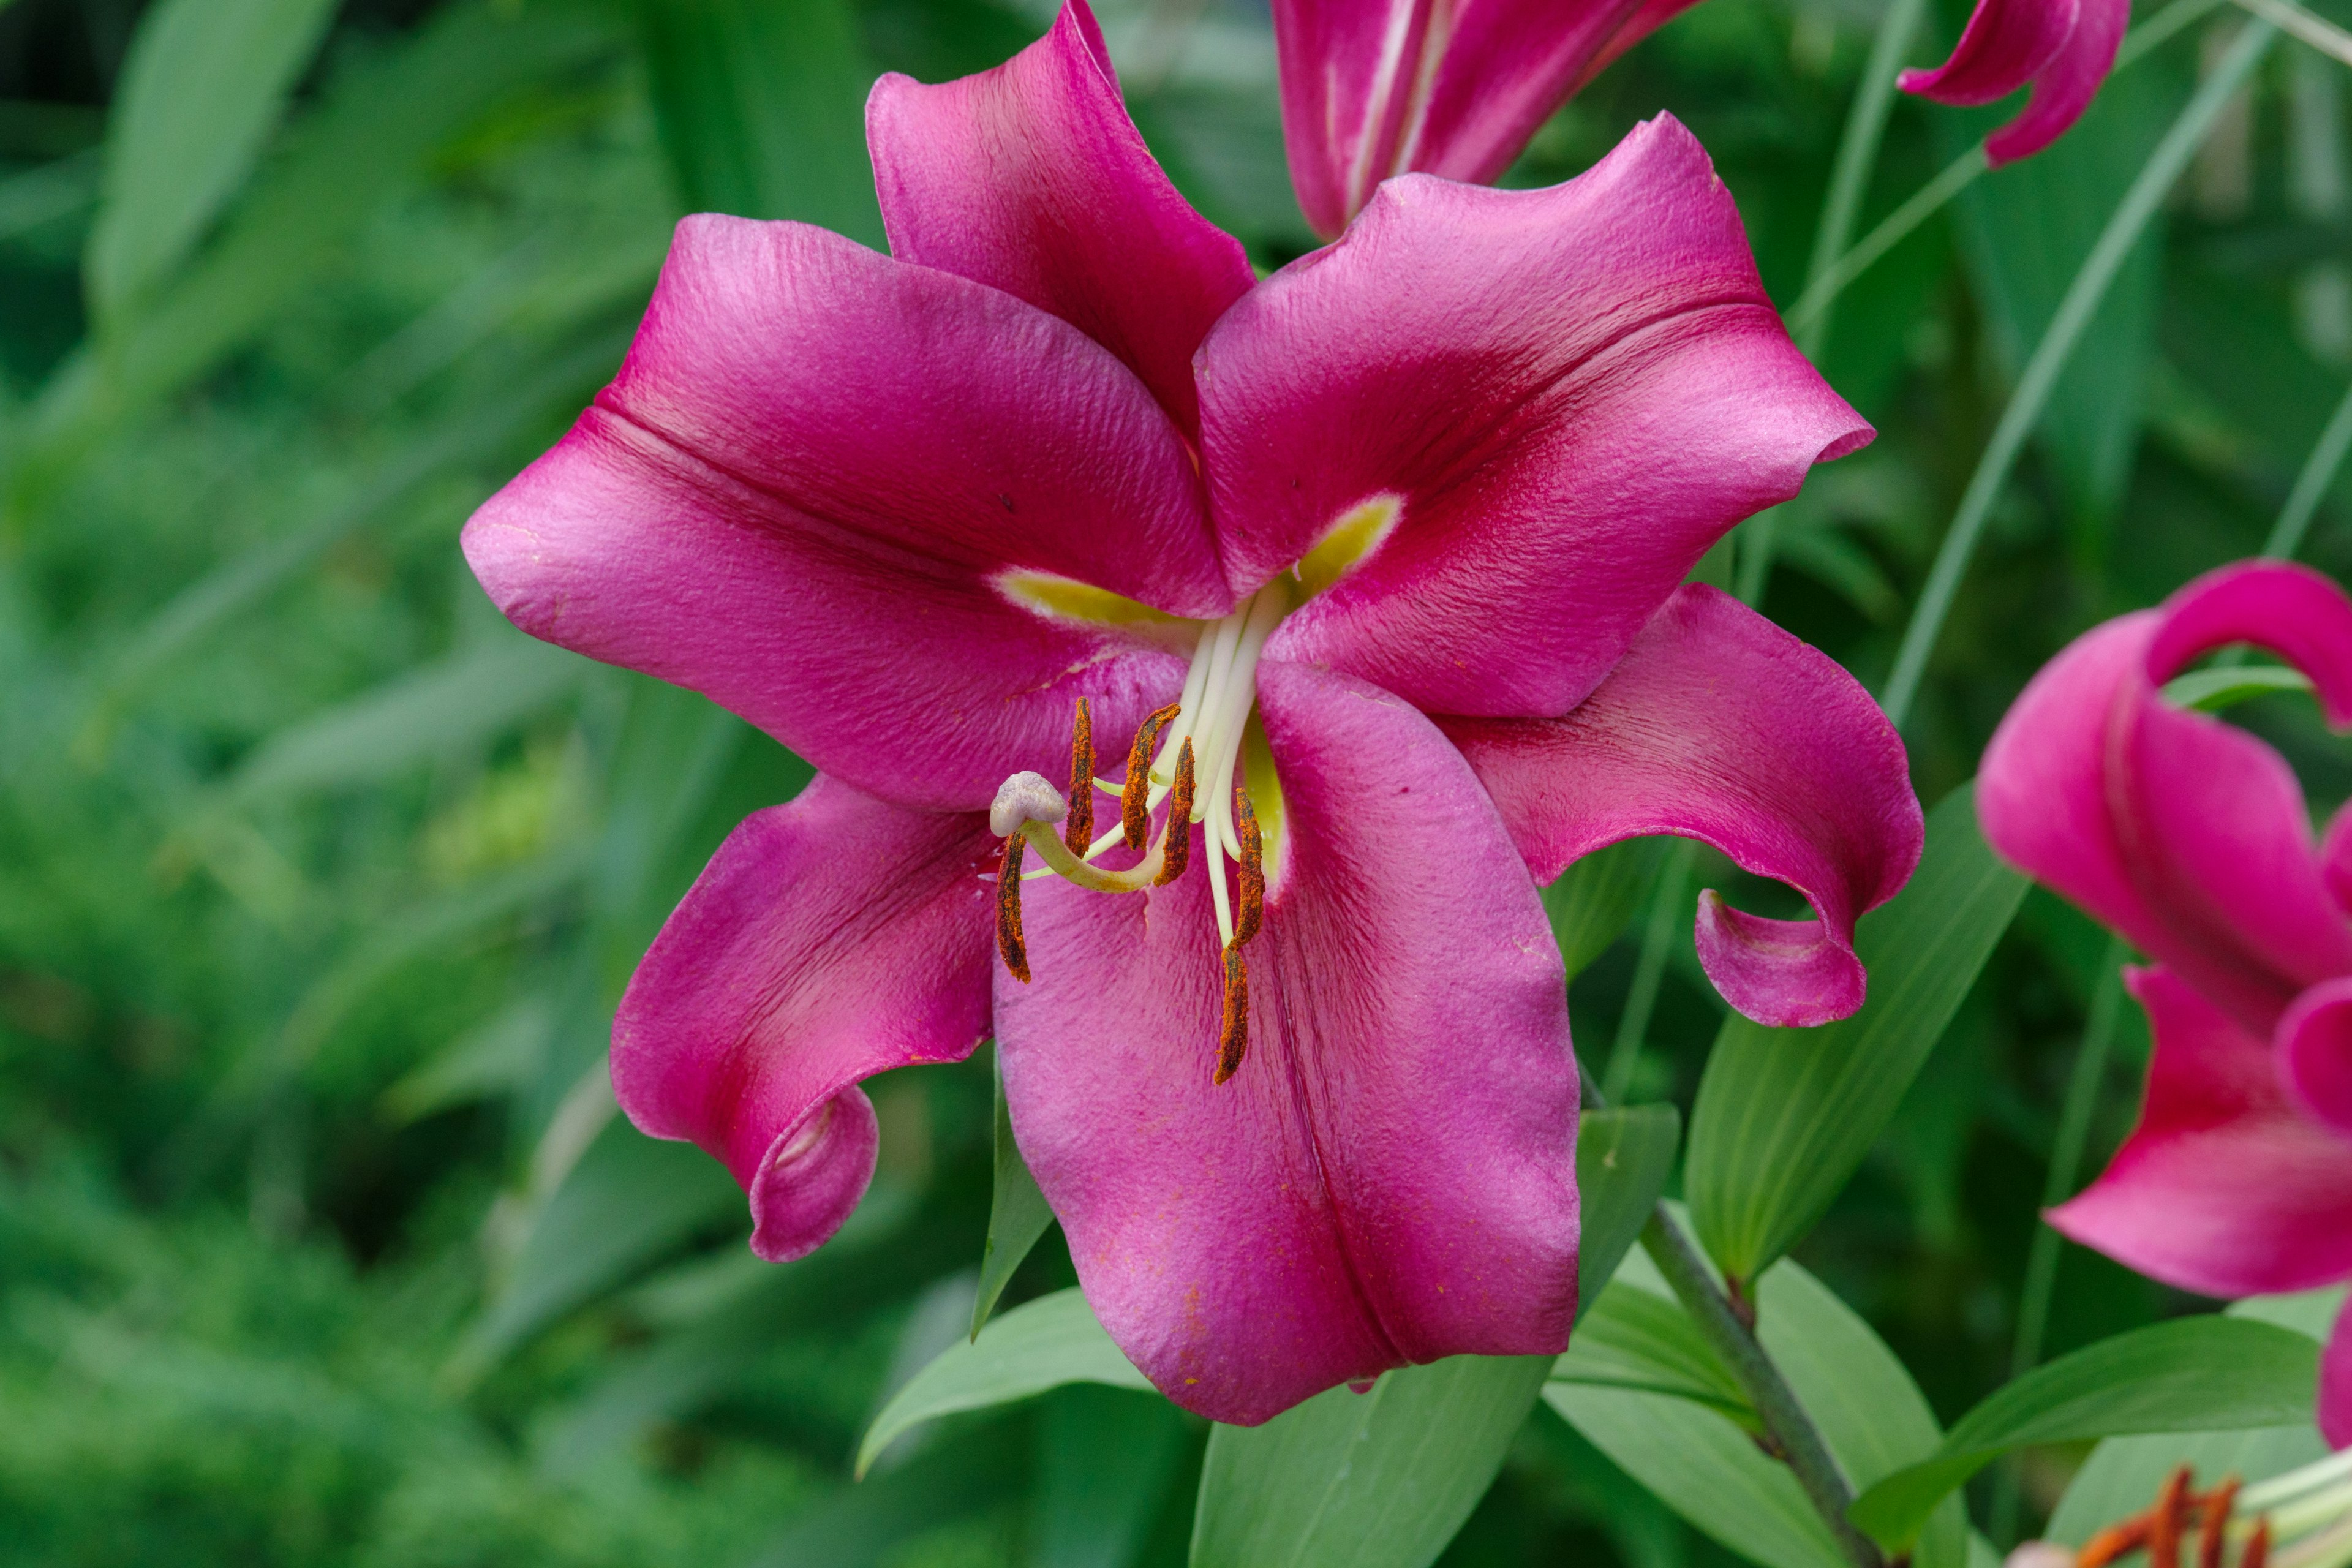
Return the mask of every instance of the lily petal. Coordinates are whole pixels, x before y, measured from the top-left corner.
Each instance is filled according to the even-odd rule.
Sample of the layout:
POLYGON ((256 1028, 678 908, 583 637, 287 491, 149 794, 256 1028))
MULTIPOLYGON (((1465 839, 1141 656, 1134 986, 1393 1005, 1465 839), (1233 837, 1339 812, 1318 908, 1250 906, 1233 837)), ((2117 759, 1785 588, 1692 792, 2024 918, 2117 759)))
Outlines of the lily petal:
POLYGON ((803 1256, 832 1236, 863 1195, 875 1169, 878 1124, 859 1081, 901 1065, 962 1060, 988 1032, 993 885, 982 877, 995 843, 982 815, 908 812, 821 775, 791 803, 753 814, 728 838, 656 938, 625 994, 616 1018, 611 1067, 619 1102, 638 1128, 656 1137, 690 1140, 725 1163, 751 1198, 753 1252, 777 1262, 803 1256))
POLYGON ((2348 1140, 2352 1138, 2352 976, 2322 983, 2299 997, 2281 1019, 2276 1035, 2285 1082, 2305 1111, 2348 1140))
POLYGON ((2035 678, 2004 719, 1985 753, 1979 781, 1979 814, 1989 841, 2003 856, 2116 928, 2258 1035, 2267 1037, 2286 1005, 2312 984, 2352 971, 2352 927, 2323 876, 2301 790, 2286 763, 2264 743, 2213 717, 2171 708, 2158 693, 2161 683, 2199 655, 2240 639, 2274 647, 2311 673, 2332 716, 2352 710, 2352 600, 2315 572, 2273 563, 2248 563, 2213 572, 2182 588, 2158 610, 2118 617, 2077 639, 2035 678))
POLYGON ((1213 1084, 1223 973, 1198 844, 1192 873, 1146 896, 1100 897, 1054 880, 1034 884, 1025 920, 1034 984, 999 979, 996 1016, 1009 1110, 1020 1147, 1064 1226, 1088 1301, 1127 1355, 1175 1402, 1218 1421, 1254 1425, 1337 1383, 1456 1353, 1549 1353, 1563 1345, 1573 1316, 1578 1221, 1572 1152, 1578 1096, 1560 962, 1534 889, 1483 791, 1451 744, 1406 702, 1344 677, 1269 662, 1257 671, 1263 721, 1281 776, 1284 826, 1269 869, 1262 930, 1248 948, 1248 1050, 1230 1082, 1213 1084))
POLYGON ((1066 0, 1057 22, 1042 39, 996 68, 945 84, 926 87, 895 72, 878 79, 867 105, 867 130, 884 219, 894 256, 1005 290, 1076 325, 1130 366, 1188 434, 1199 425, 1191 359, 1214 320, 1255 280, 1244 247, 1187 205, 1158 164, 1128 114, 1097 25, 1085 0, 1066 0))
POLYGON ((2038 153, 2068 131, 2088 108, 2110 71, 2130 18, 2130 0, 2080 0, 2080 15, 2063 47, 2037 77, 2025 110, 1986 139, 1988 163, 1996 168, 2038 153))
POLYGON ((1798 922, 1762 919, 1732 909, 1710 891, 1700 898, 1697 951, 1711 981, 1738 1012, 1769 1026, 1809 1026, 1850 1015, 1864 1000, 1865 975, 1853 947, 1855 917, 1897 892, 1918 863, 1925 831, 1901 740, 1876 704, 1838 664, 1719 591, 1694 584, 1681 589, 1648 623, 1609 678, 1577 709, 1557 720, 1437 719, 1486 786, 1536 879, 1548 883, 1580 857, 1628 837, 1668 832, 1708 842, 1750 871, 1784 881, 1804 893, 1820 918, 1798 922))
POLYGON ((983 807, 1005 775, 1065 756, 1075 698, 1092 696, 1096 723, 1119 734, 1181 685, 1183 663, 1118 629, 1018 609, 999 585, 1012 567, 1069 578, 1179 616, 1217 616, 1231 603, 1184 442, 1132 374, 1068 323, 968 279, 890 260, 814 226, 704 216, 685 219, 629 359, 568 436, 477 511, 462 540, 476 575, 513 622, 534 636, 703 691, 832 774, 908 805, 983 807))
POLYGON ((1707 547, 1742 517, 1795 494, 1811 464, 1853 450, 1873 434, 1792 346, 1759 280, 1734 205, 1694 137, 1669 116, 1642 124, 1587 174, 1546 191, 1488 191, 1416 175, 1391 181, 1340 242, 1283 270, 1227 312, 1201 353, 1204 447, 1228 573, 1248 589, 1287 569, 1367 501, 1391 507, 1394 529, 1351 572, 1287 617, 1268 645, 1267 658, 1330 665, 1437 712, 1552 718, 1583 700, 1707 547))
POLYGON ((2321 1357, 2317 1422, 2324 1439, 2335 1449, 2352 1447, 2352 1298, 2347 1298, 2321 1357))
POLYGON ((2352 1143, 2301 1114, 2284 1088, 2270 1045, 2242 1028, 2179 976, 2160 968, 2127 971, 2127 984, 2151 1017, 2155 1047, 2140 1121, 2098 1181, 2046 1217, 2063 1234, 2168 1284, 2210 1295, 2229 1297, 2312 1289, 2352 1276, 2352 1143))
POLYGON ((1898 79, 1900 89, 1950 105, 1973 106, 1992 102, 2018 89, 2052 62, 2075 30, 2084 0, 1979 0, 1950 57, 1939 68, 1904 70, 1898 79))
POLYGON ((1604 52, 1612 56, 1654 26, 1692 0, 1274 0, 1286 145, 1295 190, 1310 223, 1325 239, 1336 237, 1383 179, 1413 171, 1485 184, 1502 174, 1541 124, 1599 65, 1604 52))

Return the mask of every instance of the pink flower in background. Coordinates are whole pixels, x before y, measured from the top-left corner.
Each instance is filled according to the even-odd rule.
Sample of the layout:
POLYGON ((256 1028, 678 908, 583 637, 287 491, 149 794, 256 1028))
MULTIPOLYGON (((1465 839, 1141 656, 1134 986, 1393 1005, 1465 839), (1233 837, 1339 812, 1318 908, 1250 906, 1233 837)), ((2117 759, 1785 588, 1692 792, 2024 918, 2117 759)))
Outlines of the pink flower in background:
POLYGON ((1556 1352, 1574 1313, 1576 1084, 1559 959, 1535 889, 1578 856, 1630 834, 1685 832, 1805 892, 1820 918, 1777 922, 1705 902, 1700 955, 1735 1005, 1770 1022, 1817 1022, 1860 1002, 1852 923, 1909 875, 1922 831, 1899 741, 1837 666, 1718 593, 1677 584, 1717 537, 1870 433, 1792 348, 1759 285, 1734 206, 1685 130, 1654 121, 1583 178, 1548 192, 1496 193, 1417 176, 1391 183, 1340 243, 1257 283, 1240 247, 1181 203, 1128 120, 1092 17, 1075 0, 1045 38, 997 70, 937 88, 886 77, 868 129, 893 257, 800 224, 687 219, 626 363, 568 436, 475 515, 464 548, 485 589, 524 630, 704 691, 816 764, 817 781, 731 836, 653 945, 619 1008, 612 1065, 621 1104, 647 1132, 698 1142, 746 1186, 761 1257, 797 1258, 832 1235, 866 1187, 878 1131, 860 1079, 905 1064, 961 1059, 994 1028, 1015 1137, 1064 1227, 1092 1308, 1130 1358, 1178 1403, 1222 1420, 1254 1423, 1339 1382, 1450 1354, 1556 1352), (1107 830, 1094 837, 1093 734, 1130 761, 1102 785, 1107 830))
POLYGON ((2129 22, 2129 0, 1979 0, 1951 57, 1940 68, 1906 70, 1898 80, 1902 89, 1954 106, 1992 103, 2031 82, 2033 89, 2023 111, 1986 139, 1988 160, 1994 168, 2037 153, 2063 134, 2085 111, 2107 76, 2129 22))
MULTIPOLYGON (((2105 1174, 2049 1217, 2062 1232, 2165 1282, 2218 1297, 2301 1290, 2352 1279, 2352 812, 2341 812, 2315 844, 2300 784, 2279 754, 2238 728, 2166 702, 2158 688, 2199 657, 2238 641, 2271 648, 2307 673, 2332 723, 2352 724, 2352 600, 2320 574, 2282 563, 2249 563, 2221 569, 2187 585, 2158 609, 2125 616, 2085 633, 2036 677, 2001 724, 1985 756, 1977 798, 1985 833, 1999 852, 2123 933, 2159 965, 2129 977, 2155 1030, 2155 1051, 2142 1119, 2105 1174)), ((2324 1360, 2320 1425, 2333 1445, 2352 1446, 2352 1306, 2347 1306, 2324 1360)))
POLYGON ((1274 0, 1286 145, 1294 186, 1311 226, 1327 239, 1336 237, 1367 203, 1382 179, 1416 171, 1481 184, 1499 177, 1545 121, 1608 63, 1696 0, 1274 0))

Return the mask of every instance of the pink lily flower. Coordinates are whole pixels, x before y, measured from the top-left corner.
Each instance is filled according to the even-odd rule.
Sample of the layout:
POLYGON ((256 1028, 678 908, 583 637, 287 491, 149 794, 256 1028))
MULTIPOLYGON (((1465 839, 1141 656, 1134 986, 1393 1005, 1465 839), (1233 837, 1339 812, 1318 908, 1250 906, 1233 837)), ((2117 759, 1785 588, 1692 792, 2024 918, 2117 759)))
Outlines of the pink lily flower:
POLYGON ((2088 108, 2112 67, 2130 18, 2129 0, 1979 0, 1950 58, 1939 68, 1906 70, 1897 80, 1902 89, 1949 105, 1974 106, 1993 102, 2032 81, 2032 92, 2024 110, 1986 139, 1987 162, 1995 168, 2040 152, 2066 132, 2088 108))
POLYGON ((912 1063, 961 1059, 993 1028, 1016 1141, 1057 1215, 1093 1309, 1128 1355, 1178 1403, 1223 1421, 1259 1422, 1326 1386, 1450 1354, 1555 1352, 1574 1313, 1577 1087, 1559 956, 1535 885, 1625 835, 1686 832, 1804 891, 1821 918, 1781 923, 1707 902, 1699 951, 1736 1005, 1775 1022, 1832 1017, 1861 1000, 1852 922, 1908 876, 1921 836, 1900 743, 1874 704, 1833 663, 1717 592, 1677 584, 1715 538, 1871 434, 1793 349, 1760 287, 1732 203, 1685 129, 1654 121, 1580 180, 1547 192, 1497 193, 1418 177, 1392 183, 1341 243, 1259 282, 1238 245, 1181 203, 1129 122, 1091 16, 1074 0, 1047 37, 998 69, 940 87, 885 77, 870 100, 869 133, 893 257, 803 225, 688 217, 624 367, 567 437, 479 510, 463 537, 478 580, 524 630, 709 694, 821 770, 802 797, 750 817, 724 845, 650 950, 618 1009, 612 1067, 620 1102, 641 1129, 709 1149, 748 1190, 761 1257, 799 1258, 830 1237, 866 1190, 877 1137, 862 1079, 912 1063), (1095 734, 1129 762, 1097 784, 1095 734))
MULTIPOLYGON (((2277 752, 2238 728, 2165 701, 2159 688, 2197 658, 2241 641, 2271 648, 2309 675, 2330 722, 2352 726, 2352 599, 2324 575, 2297 566, 2254 561, 2224 567, 2188 584, 2158 608, 2120 616, 2082 636, 2037 676, 2004 719, 1985 755, 1977 797, 1984 832, 1997 851, 2125 935, 2158 964, 2127 976, 2154 1028, 2155 1049, 2141 1121, 2097 1182, 2048 1216, 2060 1231, 2160 1280, 2215 1297, 2303 1290, 2352 1279, 2352 811, 2340 813, 2316 843, 2300 785, 2277 752)), ((2319 1423, 2332 1445, 2352 1447, 2352 1305, 2347 1305, 2324 1359, 2319 1423)))
POLYGON ((1499 177, 1547 119, 1612 60, 1696 0, 1274 0, 1287 156, 1296 194, 1310 224, 1326 240, 1339 236, 1386 178, 1416 171, 1481 184, 1499 177))

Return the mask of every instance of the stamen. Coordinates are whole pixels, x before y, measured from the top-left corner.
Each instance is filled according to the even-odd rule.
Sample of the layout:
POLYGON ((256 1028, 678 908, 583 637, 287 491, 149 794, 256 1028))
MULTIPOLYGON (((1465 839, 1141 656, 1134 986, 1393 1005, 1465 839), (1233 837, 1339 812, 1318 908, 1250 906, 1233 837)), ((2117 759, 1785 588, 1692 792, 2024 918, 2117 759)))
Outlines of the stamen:
POLYGON ((1168 885, 1181 877, 1189 862, 1192 808, 1195 788, 1194 754, 1191 740, 1187 737, 1180 749, 1161 843, 1162 868, 1154 879, 1155 885, 1168 885))
POLYGON ((2223 1568, 2226 1526, 2241 1483, 2236 1476, 2226 1479, 2202 1499, 2202 1521, 2198 1560, 2199 1568, 2223 1568))
POLYGON ((1085 855, 1093 836, 1095 814, 1094 784, 1095 752, 1088 706, 1084 697, 1077 700, 1072 741, 1068 807, 1069 814, 1064 828, 1064 843, 1073 850, 1085 855))
POLYGON ((2241 1556, 2240 1568, 2265 1568, 2271 1542, 2271 1521, 2266 1516, 2257 1520, 2252 1533, 2241 1556))
POLYGON ((1242 1065, 1247 1044, 1248 994, 1246 964, 1237 940, 1223 952, 1223 981, 1219 1052, 1212 1081, 1220 1086, 1227 1082, 1242 1065))
POLYGON ((2180 1568, 2179 1550, 2189 1511, 2191 1473, 2187 1466, 2177 1468, 2164 1484, 2151 1518, 2147 1547, 2148 1568, 2180 1568))
POLYGON ((1245 789, 1235 788, 1234 795, 1240 842, 1238 879, 1238 909, 1232 945, 1236 948, 1250 942, 1262 925, 1265 883, 1261 832, 1254 806, 1245 789))
POLYGON ((1021 869, 1026 841, 1022 832, 1016 831, 1006 837, 1003 859, 998 879, 996 934, 1000 953, 1006 967, 1014 978, 1026 984, 1032 978, 1025 948, 1021 903, 1021 869))
POLYGON ((1152 752, 1160 730, 1180 712, 1181 704, 1168 705, 1150 715, 1138 729, 1130 748, 1121 801, 1122 828, 1127 847, 1139 852, 1148 843, 1150 822, 1150 774, 1152 752))

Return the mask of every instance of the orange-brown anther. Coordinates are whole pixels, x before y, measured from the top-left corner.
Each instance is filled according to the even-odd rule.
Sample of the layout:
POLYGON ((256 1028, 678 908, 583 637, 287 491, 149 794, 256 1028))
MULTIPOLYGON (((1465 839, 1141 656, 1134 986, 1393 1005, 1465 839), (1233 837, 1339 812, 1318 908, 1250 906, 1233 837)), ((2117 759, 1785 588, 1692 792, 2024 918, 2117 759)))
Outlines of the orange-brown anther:
POLYGON ((2148 1568, 2180 1568, 2180 1547, 2189 1512, 2191 1473, 2187 1466, 2176 1469, 2165 1482, 2150 1517, 2147 1548, 2148 1568))
POLYGON ((2268 1517, 2263 1517, 2256 1521, 2252 1534, 2244 1549, 2240 1561, 2240 1568, 2265 1568, 2271 1539, 2271 1525, 2268 1517))
POLYGON ((997 943, 1004 964, 1013 977, 1026 984, 1032 978, 1026 952, 1021 906, 1021 871, 1025 850, 1025 839, 1018 830, 1007 838, 1003 863, 999 873, 997 897, 997 943))
POLYGON ((1247 1044, 1248 1000, 1247 970, 1238 938, 1223 951, 1223 981, 1219 1051, 1213 1081, 1221 1086, 1229 1080, 1242 1065, 1247 1044))
POLYGON ((2147 1544, 2150 1534, 2150 1517, 2143 1513, 2100 1531, 2076 1553, 2076 1568, 2103 1568, 2147 1544))
POLYGON ((1154 879, 1155 885, 1167 885, 1178 879, 1186 870, 1189 859, 1192 812, 1195 791, 1195 766, 1192 742, 1188 736, 1180 746, 1173 783, 1168 799, 1166 823, 1163 831, 1161 868, 1154 879))
POLYGON ((1084 857, 1092 843, 1095 820, 1095 796, 1094 773, 1096 760, 1088 706, 1083 697, 1077 701, 1072 738, 1068 807, 1064 831, 1064 842, 1074 852, 1084 857))
POLYGON ((2199 1568, 2223 1568, 2226 1525, 2240 1485, 2240 1479, 2233 1476, 2227 1479, 2201 1499, 2202 1522, 2199 1550, 2199 1568))
POLYGON ((1259 931, 1262 923, 1265 884, 1261 830, 1250 798, 1245 789, 1235 789, 1235 811, 1241 853, 1238 873, 1238 901, 1233 943, 1235 948, 1246 943, 1259 931))
POLYGON ((1149 715, 1138 730, 1130 748, 1121 798, 1122 826, 1126 846, 1132 850, 1142 850, 1148 842, 1150 823, 1149 792, 1151 754, 1163 727, 1181 711, 1181 703, 1168 705, 1149 715))

